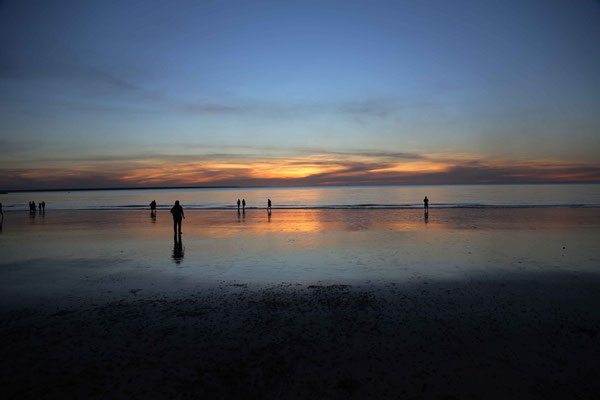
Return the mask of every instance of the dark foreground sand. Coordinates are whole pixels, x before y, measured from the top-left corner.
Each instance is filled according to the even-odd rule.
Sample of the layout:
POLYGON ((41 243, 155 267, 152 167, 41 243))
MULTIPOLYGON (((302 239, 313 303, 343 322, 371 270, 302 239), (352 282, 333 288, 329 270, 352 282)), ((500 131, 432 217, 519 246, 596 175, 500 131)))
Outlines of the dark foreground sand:
POLYGON ((4 398, 341 398, 484 398, 598 398, 600 394, 600 280, 596 275, 580 273, 537 273, 471 280, 437 281, 428 280, 373 286, 286 284, 256 287, 230 283, 180 295, 142 297, 140 292, 130 300, 95 304, 80 302, 70 306, 5 310, 1 316, 1 386, 4 398))

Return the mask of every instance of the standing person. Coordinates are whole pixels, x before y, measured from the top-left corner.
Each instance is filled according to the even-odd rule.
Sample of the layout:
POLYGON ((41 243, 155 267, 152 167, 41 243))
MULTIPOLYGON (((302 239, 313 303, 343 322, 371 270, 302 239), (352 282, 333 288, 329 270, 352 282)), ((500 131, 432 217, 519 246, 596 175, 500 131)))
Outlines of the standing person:
POLYGON ((428 210, 429 206, 428 207, 429 201, 429 200, 426 195, 423 201, 424 201, 424 209, 426 214, 428 214, 428 210))
POLYGON ((0 201, 0 216, 1 214, 3 218, 2 204, 0 201))
POLYGON ((272 204, 270 199, 268 199, 267 208, 267 209, 269 213, 271 212, 272 204))
POLYGON ((42 211, 42 206, 41 202, 38 203, 39 210, 40 214, 42 211))
POLYGON ((242 199, 242 207, 244 214, 245 212, 245 206, 246 204, 245 199, 242 199))
POLYGON ((174 225, 174 232, 177 233, 182 234, 181 227, 182 222, 182 218, 185 219, 184 213, 183 209, 178 200, 177 200, 174 205, 170 211, 173 217, 174 225))
POLYGON ((42 201, 41 205, 42 203, 42 210, 45 214, 45 201, 42 201))
POLYGON ((240 199, 237 199, 237 208, 239 213, 240 207, 240 203, 241 205, 240 199))
POLYGON ((154 199, 149 205, 150 205, 151 211, 156 211, 156 203, 154 199))

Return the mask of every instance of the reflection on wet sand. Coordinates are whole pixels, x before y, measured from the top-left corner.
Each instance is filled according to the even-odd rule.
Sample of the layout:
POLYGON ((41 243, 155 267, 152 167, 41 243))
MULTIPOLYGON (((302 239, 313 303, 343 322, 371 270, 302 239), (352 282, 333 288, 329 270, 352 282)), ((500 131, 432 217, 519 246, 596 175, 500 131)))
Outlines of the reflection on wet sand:
MULTIPOLYGON (((564 209, 558 210, 532 209, 495 210, 491 209, 437 209, 433 220, 418 210, 278 210, 276 219, 272 213, 267 213, 267 218, 260 212, 246 214, 240 211, 235 219, 230 211, 216 210, 189 210, 186 221, 186 238, 200 237, 221 238, 254 235, 260 236, 276 233, 370 232, 384 231, 417 232, 423 230, 457 230, 540 229, 544 228, 563 229, 567 226, 586 226, 595 227, 600 226, 600 213, 595 209, 564 209)), ((155 213, 151 215, 152 226, 138 223, 141 211, 60 211, 52 214, 52 220, 46 221, 32 213, 28 218, 31 225, 39 226, 43 223, 49 231, 66 235, 92 235, 97 238, 102 238, 107 235, 114 237, 114 233, 108 233, 108 227, 114 227, 136 239, 156 239, 170 237, 172 230, 171 219, 157 219, 155 213)))
POLYGON ((172 273, 165 265, 184 264, 194 268, 176 270, 184 278, 181 284, 225 278, 270 281, 329 279, 340 281, 355 279, 406 279, 412 276, 464 275, 468 271, 496 268, 543 268, 550 266, 584 271, 597 269, 596 243, 600 240, 600 209, 508 210, 436 210, 430 219, 425 220, 421 210, 277 210, 276 218, 255 210, 236 220, 232 210, 190 210, 186 215, 186 247, 193 250, 184 258, 185 249, 180 236, 175 236, 171 245, 171 218, 161 218, 148 225, 148 211, 55 211, 43 224, 40 218, 30 224, 27 213, 10 214, 10 229, 2 233, 2 265, 20 265, 5 270, 0 288, 21 293, 14 282, 22 282, 22 273, 38 283, 30 286, 32 293, 45 285, 49 293, 58 286, 72 288, 74 274, 127 275, 134 281, 149 280, 154 283, 163 281, 154 277, 172 273))
MULTIPOLYGON (((235 219, 231 211, 219 210, 190 210, 186 220, 186 237, 190 239, 195 237, 224 238, 254 235, 258 237, 265 235, 287 233, 382 232, 398 231, 405 232, 456 230, 471 230, 476 229, 484 231, 507 229, 529 230, 536 229, 564 229, 569 226, 578 227, 600 227, 600 214, 597 209, 461 209, 436 209, 434 218, 417 210, 277 210, 277 219, 270 213, 254 212, 244 213, 240 211, 235 219)), ((152 224, 139 223, 141 214, 147 222, 146 211, 59 211, 52 213, 52 219, 45 221, 44 214, 14 214, 21 220, 13 225, 22 227, 21 223, 38 227, 44 226, 49 234, 69 236, 81 240, 87 237, 93 237, 97 240, 116 237, 111 228, 118 228, 118 234, 127 234, 127 239, 157 239, 169 237, 172 231, 171 218, 157 219, 155 213, 150 215, 152 224)))
POLYGON ((184 257, 184 250, 182 242, 181 235, 174 235, 174 243, 173 248, 172 257, 175 262, 175 263, 180 264, 182 261, 184 257))

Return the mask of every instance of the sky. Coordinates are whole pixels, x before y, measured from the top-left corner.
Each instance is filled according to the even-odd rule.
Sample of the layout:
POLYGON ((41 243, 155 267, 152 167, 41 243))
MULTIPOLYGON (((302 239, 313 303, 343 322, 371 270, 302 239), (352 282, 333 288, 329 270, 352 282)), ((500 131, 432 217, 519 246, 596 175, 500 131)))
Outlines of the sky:
POLYGON ((32 189, 218 185, 264 185, 269 186, 561 182, 600 182, 600 1, 534 1, 167 1, 0 1, 0 190, 32 189))

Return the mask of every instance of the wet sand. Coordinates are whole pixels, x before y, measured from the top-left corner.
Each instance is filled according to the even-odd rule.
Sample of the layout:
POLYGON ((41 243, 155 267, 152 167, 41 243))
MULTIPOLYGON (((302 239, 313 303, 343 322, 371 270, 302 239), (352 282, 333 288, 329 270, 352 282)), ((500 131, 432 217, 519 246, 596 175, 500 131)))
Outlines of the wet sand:
POLYGON ((246 222, 226 214, 190 213, 184 223, 183 258, 173 246, 169 221, 149 222, 144 212, 67 212, 22 224, 5 223, 1 238, 1 385, 8 398, 70 397, 129 398, 207 397, 216 398, 596 398, 600 391, 600 337, 600 279, 597 246, 600 227, 598 210, 516 210, 463 212, 464 210, 431 213, 427 222, 415 211, 325 212, 274 212, 269 223, 265 215, 246 215, 246 222))

